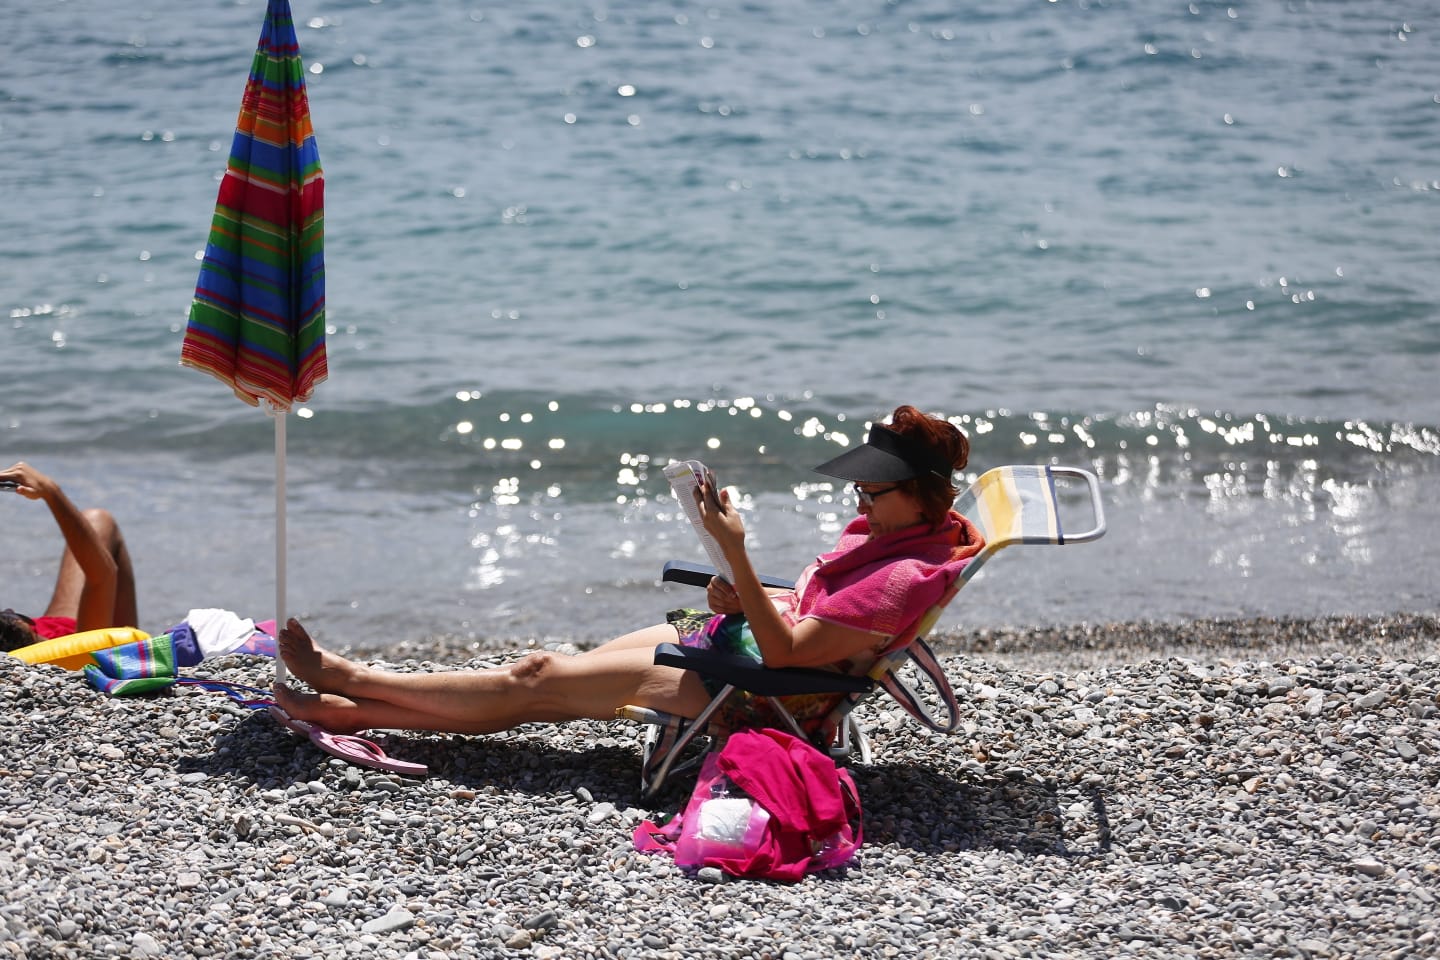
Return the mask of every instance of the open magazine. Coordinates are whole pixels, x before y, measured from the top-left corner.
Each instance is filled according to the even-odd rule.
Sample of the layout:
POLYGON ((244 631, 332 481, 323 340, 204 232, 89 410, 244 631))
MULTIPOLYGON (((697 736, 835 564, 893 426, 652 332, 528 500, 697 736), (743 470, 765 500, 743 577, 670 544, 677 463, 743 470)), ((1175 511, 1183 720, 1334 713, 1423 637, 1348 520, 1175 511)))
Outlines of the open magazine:
POLYGON ((669 482, 678 502, 689 520, 706 552, 711 564, 722 578, 733 584, 733 573, 718 544, 704 528, 694 494, 695 489, 702 477, 718 498, 718 488, 715 483, 713 472, 698 460, 686 460, 673 463, 665 467, 663 472, 669 482))

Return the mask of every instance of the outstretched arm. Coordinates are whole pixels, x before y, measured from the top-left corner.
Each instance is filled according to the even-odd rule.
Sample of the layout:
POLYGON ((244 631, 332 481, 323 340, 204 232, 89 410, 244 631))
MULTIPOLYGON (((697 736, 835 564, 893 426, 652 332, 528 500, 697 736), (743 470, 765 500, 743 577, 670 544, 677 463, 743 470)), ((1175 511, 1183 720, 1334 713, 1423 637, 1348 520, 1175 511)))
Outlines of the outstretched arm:
MULTIPOLYGON (((719 490, 712 495, 702 480, 696 491, 704 526, 721 548, 734 573, 734 590, 766 665, 771 667, 822 666, 850 658, 874 647, 881 637, 872 633, 811 618, 804 619, 792 628, 780 615, 749 559, 745 546, 745 529, 738 510, 730 503, 728 490, 719 490)), ((713 609, 716 595, 713 588, 710 592, 713 609)))
POLYGON ((21 462, 0 472, 0 480, 14 480, 18 485, 15 491, 30 500, 44 500, 60 529, 69 553, 75 560, 85 577, 76 615, 78 631, 113 626, 117 592, 117 563, 96 531, 53 479, 25 463, 21 462))

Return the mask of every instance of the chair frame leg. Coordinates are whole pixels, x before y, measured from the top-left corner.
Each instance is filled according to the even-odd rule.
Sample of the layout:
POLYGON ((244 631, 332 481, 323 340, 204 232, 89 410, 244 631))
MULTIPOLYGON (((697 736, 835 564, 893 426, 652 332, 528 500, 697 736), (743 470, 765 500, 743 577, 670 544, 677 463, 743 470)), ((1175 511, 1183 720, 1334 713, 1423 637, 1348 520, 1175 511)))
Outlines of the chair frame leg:
POLYGON ((645 792, 645 796, 652 796, 661 789, 673 766, 686 747, 690 744, 736 688, 732 685, 726 685, 683 732, 671 747, 651 778, 651 782, 645 792))

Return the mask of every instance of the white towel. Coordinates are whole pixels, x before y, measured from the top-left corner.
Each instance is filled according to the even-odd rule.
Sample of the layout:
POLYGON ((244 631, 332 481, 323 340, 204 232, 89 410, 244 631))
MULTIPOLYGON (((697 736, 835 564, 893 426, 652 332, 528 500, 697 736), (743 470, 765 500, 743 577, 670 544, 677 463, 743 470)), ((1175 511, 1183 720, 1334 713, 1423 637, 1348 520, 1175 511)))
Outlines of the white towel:
POLYGON ((232 652, 244 644, 255 632, 254 620, 242 619, 232 611, 216 608, 201 608, 189 610, 186 621, 194 632, 202 653, 208 658, 232 652))

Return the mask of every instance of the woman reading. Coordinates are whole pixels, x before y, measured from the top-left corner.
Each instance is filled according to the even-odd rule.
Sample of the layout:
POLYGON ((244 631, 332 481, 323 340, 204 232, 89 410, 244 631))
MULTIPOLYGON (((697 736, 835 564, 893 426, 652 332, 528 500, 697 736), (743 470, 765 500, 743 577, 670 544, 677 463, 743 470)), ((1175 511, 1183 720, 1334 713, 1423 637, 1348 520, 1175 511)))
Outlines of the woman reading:
MULTIPOLYGON (((904 405, 893 412, 889 426, 874 425, 866 442, 815 468, 821 474, 853 482, 858 511, 834 549, 803 570, 793 590, 772 593, 762 586, 746 552, 744 524, 725 491, 695 490, 705 529, 716 539, 733 570, 734 584, 712 578, 707 589, 708 611, 677 611, 668 621, 641 629, 574 656, 541 650, 500 668, 404 674, 373 668, 320 648, 292 618, 279 636, 279 651, 291 673, 314 689, 310 694, 277 683, 276 702, 293 717, 342 733, 381 727, 475 734, 499 731, 524 723, 613 718, 618 707, 636 705, 694 718, 715 693, 694 673, 654 663, 654 648, 665 642, 718 647, 763 661, 769 667, 827 667, 848 672, 869 662, 937 601, 983 544, 979 531, 950 508, 957 494, 952 475, 966 466, 970 447, 963 433, 946 420, 904 405)), ((730 723, 765 725, 761 701, 740 704, 730 723)))

